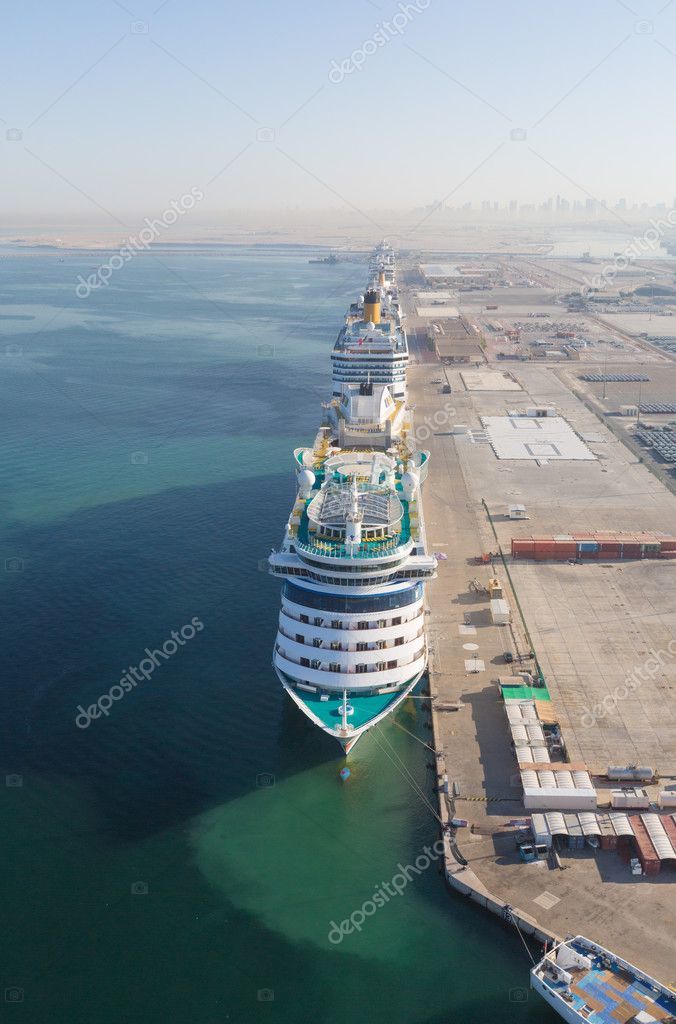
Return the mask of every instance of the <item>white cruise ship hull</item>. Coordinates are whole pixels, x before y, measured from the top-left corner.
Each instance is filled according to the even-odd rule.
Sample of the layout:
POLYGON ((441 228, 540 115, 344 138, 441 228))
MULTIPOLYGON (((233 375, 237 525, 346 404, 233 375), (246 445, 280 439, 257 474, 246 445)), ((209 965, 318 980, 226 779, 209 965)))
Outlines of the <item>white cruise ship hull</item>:
POLYGON ((405 374, 408 352, 394 284, 384 284, 393 265, 383 246, 376 255, 379 283, 370 284, 356 313, 350 315, 334 349, 334 383, 338 383, 340 396, 324 404, 323 421, 312 447, 295 449, 293 456, 298 486, 281 547, 268 557, 270 572, 284 583, 272 663, 285 690, 305 716, 349 753, 360 737, 395 711, 421 679, 427 664, 423 583, 436 575, 436 558, 427 552, 421 496, 429 455, 415 445, 412 414, 405 401, 405 374))
POLYGON ((346 756, 350 753, 358 741, 368 730, 382 721, 396 710, 399 705, 412 693, 424 673, 424 667, 410 684, 406 686, 387 708, 359 727, 352 729, 348 728, 346 733, 339 727, 331 728, 318 716, 311 710, 285 678, 283 673, 275 666, 277 674, 285 690, 300 710, 316 725, 340 744, 346 756))

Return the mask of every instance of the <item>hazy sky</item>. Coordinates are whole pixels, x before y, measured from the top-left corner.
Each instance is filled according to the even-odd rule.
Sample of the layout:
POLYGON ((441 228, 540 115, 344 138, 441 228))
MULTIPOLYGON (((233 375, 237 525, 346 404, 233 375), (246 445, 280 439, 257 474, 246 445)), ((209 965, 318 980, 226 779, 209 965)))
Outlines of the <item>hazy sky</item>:
POLYGON ((672 0, 568 0, 564 3, 498 0, 460 4, 447 0, 310 2, 306 0, 225 0, 57 0, 24 0, 3 8, 0 79, 0 209, 5 222, 48 212, 105 221, 108 214, 155 213, 194 187, 205 192, 199 213, 236 208, 412 207, 447 198, 449 203, 541 199, 558 192, 572 198, 671 200, 676 193, 674 107, 676 91, 676 2, 672 0), (527 139, 511 139, 513 130, 526 129, 527 139))

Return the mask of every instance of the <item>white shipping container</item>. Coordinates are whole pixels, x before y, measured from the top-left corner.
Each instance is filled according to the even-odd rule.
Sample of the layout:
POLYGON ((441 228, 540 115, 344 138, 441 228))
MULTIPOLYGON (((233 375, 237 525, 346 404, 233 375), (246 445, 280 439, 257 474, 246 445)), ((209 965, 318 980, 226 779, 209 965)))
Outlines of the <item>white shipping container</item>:
POLYGON ((492 622, 497 625, 503 625, 508 624, 511 620, 511 612, 508 602, 504 599, 491 599, 490 606, 492 622))
POLYGON ((663 808, 670 807, 676 807, 676 791, 670 790, 666 790, 659 793, 658 800, 659 806, 663 808))
POLYGON ((524 805, 527 810, 550 810, 573 811, 595 810, 597 806, 597 793, 593 790, 566 789, 552 788, 540 788, 536 789, 528 787, 524 789, 524 805))
POLYGON ((534 813, 532 817, 531 829, 535 843, 545 845, 550 848, 552 844, 552 837, 548 827, 545 815, 540 813, 534 813))
POLYGON ((615 808, 648 808, 650 804, 649 798, 646 792, 641 789, 632 788, 623 790, 615 790, 611 791, 611 806, 615 808))

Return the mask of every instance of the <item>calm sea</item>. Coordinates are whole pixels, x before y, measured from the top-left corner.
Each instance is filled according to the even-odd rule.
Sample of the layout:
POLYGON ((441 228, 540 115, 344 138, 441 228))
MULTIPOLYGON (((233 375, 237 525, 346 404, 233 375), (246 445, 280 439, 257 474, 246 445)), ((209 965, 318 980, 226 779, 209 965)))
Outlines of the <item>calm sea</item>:
MULTIPOLYGON (((289 705, 270 666, 280 588, 259 566, 279 538, 293 497, 292 449, 312 440, 330 380, 329 350, 347 304, 364 284, 365 265, 310 266, 303 250, 231 250, 139 256, 85 301, 74 296, 77 277, 96 270, 96 255, 29 253, 0 258, 1 479, 0 588, 2 635, 2 814, 3 1020, 56 1024, 291 1023, 554 1021, 545 1005, 527 991, 529 961, 517 935, 447 891, 434 863, 340 943, 329 940, 331 924, 347 918, 438 837, 424 797, 431 798, 430 752, 392 721, 360 741, 351 760, 352 778, 340 783, 341 751, 289 705), (167 640, 170 656, 145 663, 145 674, 98 718, 75 721, 78 706, 89 707, 167 640), (195 620, 204 627, 179 645, 170 635, 195 620)), ((423 739, 430 735, 412 700, 396 721, 423 739)))

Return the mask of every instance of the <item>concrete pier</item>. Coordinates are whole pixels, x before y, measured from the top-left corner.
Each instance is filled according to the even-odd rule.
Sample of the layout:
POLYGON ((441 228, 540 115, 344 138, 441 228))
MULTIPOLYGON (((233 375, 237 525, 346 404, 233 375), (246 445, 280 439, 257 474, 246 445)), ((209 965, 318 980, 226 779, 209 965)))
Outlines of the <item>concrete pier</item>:
MULTIPOLYGON (((616 851, 584 849, 562 851, 558 867, 520 862, 516 844, 517 822, 525 816, 520 780, 497 678, 512 671, 503 658, 506 650, 527 654, 532 645, 545 678, 571 761, 587 763, 603 805, 611 786, 600 778, 610 764, 649 764, 661 774, 659 783, 647 788, 652 801, 663 787, 676 783, 676 714, 673 700, 676 657, 665 657, 658 670, 646 676, 637 693, 623 700, 614 697, 629 671, 644 664, 651 650, 667 651, 676 634, 676 562, 508 563, 509 578, 501 564, 475 564, 482 552, 510 551, 511 536, 562 534, 572 530, 617 529, 672 532, 676 519, 676 497, 574 392, 577 377, 543 361, 508 365, 521 391, 468 390, 459 374, 463 366, 443 366, 424 346, 426 327, 414 314, 414 272, 404 264, 399 276, 413 356, 408 382, 419 444, 431 450, 430 470, 423 497, 429 549, 448 556, 439 562, 438 578, 428 586, 428 627, 434 742, 438 753, 441 816, 468 819, 470 826, 456 831, 454 844, 447 838, 446 874, 450 887, 543 941, 581 932, 667 983, 676 984, 676 947, 673 925, 676 914, 676 874, 665 867, 659 875, 635 877, 616 851), (510 408, 553 404, 596 457, 593 461, 555 463, 498 459, 485 436, 481 416, 506 416, 510 408), (476 578, 484 587, 493 571, 502 579, 513 613, 513 626, 496 626, 491 621, 487 595, 469 588, 476 578), (525 504, 530 519, 524 523, 508 520, 509 503, 525 504), (587 713, 610 697, 609 710, 596 717, 587 713)), ((657 356, 659 388, 676 390, 676 365, 657 356)), ((506 371, 504 362, 484 367, 506 371)), ((644 355, 628 352, 627 363, 644 355)))

